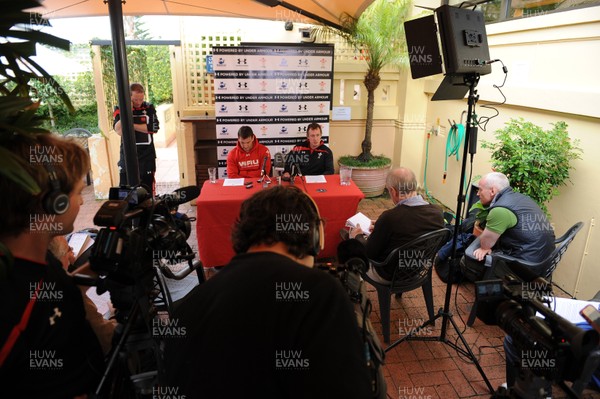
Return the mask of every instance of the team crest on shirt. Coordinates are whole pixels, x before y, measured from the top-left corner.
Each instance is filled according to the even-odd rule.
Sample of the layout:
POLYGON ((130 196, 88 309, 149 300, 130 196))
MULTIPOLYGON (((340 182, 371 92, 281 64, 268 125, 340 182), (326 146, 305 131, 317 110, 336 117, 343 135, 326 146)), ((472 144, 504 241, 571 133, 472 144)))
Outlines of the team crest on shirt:
POLYGON ((259 161, 257 160, 249 160, 247 161, 241 161, 240 160, 239 165, 241 168, 248 167, 259 166, 259 161))
POLYGON ((53 309, 54 313, 53 315, 49 317, 49 323, 50 325, 54 325, 56 323, 56 319, 58 316, 58 318, 62 317, 62 313, 58 307, 56 307, 53 309))

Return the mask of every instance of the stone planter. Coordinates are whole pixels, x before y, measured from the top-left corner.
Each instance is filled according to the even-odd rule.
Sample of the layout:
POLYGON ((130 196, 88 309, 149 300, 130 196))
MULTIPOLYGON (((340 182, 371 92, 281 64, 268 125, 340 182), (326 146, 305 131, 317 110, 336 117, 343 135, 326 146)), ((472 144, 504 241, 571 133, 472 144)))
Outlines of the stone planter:
MULTIPOLYGON (((376 197, 382 195, 385 187, 386 177, 390 170, 391 164, 384 167, 361 167, 349 166, 352 170, 352 180, 365 195, 366 198, 376 197)), ((343 164, 338 162, 341 167, 343 164)))

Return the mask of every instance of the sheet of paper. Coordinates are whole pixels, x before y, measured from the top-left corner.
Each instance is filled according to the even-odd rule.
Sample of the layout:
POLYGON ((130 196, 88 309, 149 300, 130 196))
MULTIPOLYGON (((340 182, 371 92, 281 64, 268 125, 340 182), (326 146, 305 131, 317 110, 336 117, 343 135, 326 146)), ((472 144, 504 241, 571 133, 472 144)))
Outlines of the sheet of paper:
POLYGON ((69 242, 69 246, 73 248, 73 252, 76 259, 82 254, 89 248, 93 245, 94 241, 88 234, 84 233, 73 233, 70 237, 69 242))
MULTIPOLYGON (((575 324, 579 323, 586 322, 586 321, 579 313, 581 309, 588 305, 592 305, 598 310, 600 303, 566 298, 553 298, 555 299, 551 302, 550 309, 552 309, 558 314, 569 321, 575 324)), ((539 312, 537 315, 542 316, 539 312)))
POLYGON ((306 182, 307 183, 327 183, 326 179, 324 175, 316 175, 314 176, 305 176, 306 182))
POLYGON ((368 235, 372 232, 370 231, 371 221, 367 216, 360 212, 359 212, 353 216, 346 221, 346 227, 350 227, 353 228, 355 227, 359 224, 364 233, 368 235))
POLYGON ((224 179, 223 184, 223 186, 243 186, 244 184, 244 178, 236 178, 234 179, 224 179))

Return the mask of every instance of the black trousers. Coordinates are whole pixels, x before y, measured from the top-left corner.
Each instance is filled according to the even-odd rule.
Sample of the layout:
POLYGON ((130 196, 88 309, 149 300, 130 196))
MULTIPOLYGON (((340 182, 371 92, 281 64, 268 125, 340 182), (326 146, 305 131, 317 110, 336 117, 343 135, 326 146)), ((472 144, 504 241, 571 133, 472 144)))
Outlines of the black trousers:
MULTIPOLYGON (((138 160, 139 170, 140 175, 139 177, 140 181, 140 185, 146 189, 149 194, 155 195, 155 182, 156 160, 153 158, 149 159, 138 160)), ((120 180, 119 185, 123 186, 128 184, 126 171, 124 167, 119 166, 119 172, 120 180)))

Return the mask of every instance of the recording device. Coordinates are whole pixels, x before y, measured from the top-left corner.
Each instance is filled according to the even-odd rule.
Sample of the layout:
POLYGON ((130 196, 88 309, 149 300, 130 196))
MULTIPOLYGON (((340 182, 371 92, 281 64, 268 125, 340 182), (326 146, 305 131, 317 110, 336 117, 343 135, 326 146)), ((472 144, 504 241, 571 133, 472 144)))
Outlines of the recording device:
POLYGON ((302 173, 300 166, 297 162, 294 162, 294 163, 296 167, 296 176, 301 177, 303 176, 302 173))
POLYGON ((263 183, 263 187, 267 187, 267 185, 271 183, 271 180, 268 175, 266 171, 267 161, 268 161, 268 157, 269 156, 265 155, 262 166, 261 171, 261 176, 259 180, 256 181, 259 183, 263 183))
POLYGON ((386 385, 381 366, 384 364, 385 353, 369 319, 372 306, 367 296, 364 282, 360 275, 366 268, 363 254, 356 250, 352 242, 350 245, 344 243, 357 240, 348 240, 342 242, 338 247, 338 259, 340 263, 324 263, 316 264, 315 268, 326 272, 337 278, 353 303, 358 324, 364 344, 366 365, 370 372, 372 392, 372 398, 382 399, 386 397, 386 385))
POLYGON ((263 165, 261 171, 261 176, 267 175, 266 174, 266 168, 268 157, 269 156, 265 156, 263 160, 263 165))
POLYGON ((291 185, 295 184, 295 178, 298 177, 302 178, 302 173, 299 165, 297 162, 293 161, 291 164, 291 168, 290 175, 289 179, 284 179, 284 181, 290 181, 291 185))
POLYGON ((597 349, 600 338, 598 332, 591 330, 585 331, 566 320, 548 307, 551 285, 539 276, 531 279, 520 270, 515 272, 513 265, 508 265, 508 271, 501 280, 491 280, 476 282, 477 317, 487 324, 498 325, 511 337, 514 345, 522 356, 518 365, 519 373, 515 385, 507 390, 501 389, 496 393, 495 398, 546 398, 544 387, 551 383, 558 383, 565 392, 578 396, 589 381, 593 372, 600 363, 600 353, 597 349), (565 381, 574 382, 570 388, 565 381))
MULTIPOLYGON (((133 284, 141 277, 150 271, 160 256, 167 255, 173 257, 168 261, 181 260, 193 260, 195 255, 186 241, 191 232, 191 219, 184 214, 177 212, 177 207, 196 198, 200 194, 197 186, 188 186, 176 190, 172 193, 152 198, 143 187, 129 188, 125 187, 111 188, 109 195, 109 200, 105 202, 94 217, 94 223, 104 228, 99 230, 90 258, 91 267, 97 273, 125 284, 133 284)), ((193 270, 186 270, 187 274, 193 270)))
POLYGON ((115 318, 119 323, 113 339, 113 346, 107 362, 107 368, 95 392, 95 398, 110 394, 116 397, 132 397, 136 394, 147 393, 153 386, 166 384, 163 359, 161 337, 156 335, 154 327, 170 315, 173 303, 164 277, 181 280, 197 268, 200 282, 204 281, 200 261, 194 261, 195 254, 186 241, 190 234, 192 219, 177 211, 178 206, 195 198, 200 194, 197 186, 182 187, 170 194, 153 197, 142 188, 119 187, 110 189, 110 200, 105 202, 94 217, 94 223, 102 227, 98 233, 89 258, 91 267, 101 277, 95 281, 98 294, 108 291, 115 310, 115 318), (169 266, 179 267, 187 262, 178 272, 173 272, 169 266))
POLYGON ((315 268, 325 271, 337 278, 341 283, 348 294, 350 299, 354 303, 359 304, 363 306, 367 298, 361 291, 362 280, 360 276, 361 271, 364 269, 364 262, 357 258, 352 258, 343 264, 327 263, 320 263, 315 265, 315 268))

